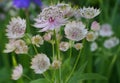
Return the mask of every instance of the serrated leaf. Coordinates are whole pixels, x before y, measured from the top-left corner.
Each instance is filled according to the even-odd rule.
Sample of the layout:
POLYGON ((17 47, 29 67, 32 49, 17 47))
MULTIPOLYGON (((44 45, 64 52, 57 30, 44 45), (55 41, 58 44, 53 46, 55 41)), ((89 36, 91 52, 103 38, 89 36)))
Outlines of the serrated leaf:
POLYGON ((34 80, 29 83, 50 83, 50 82, 43 78, 35 80, 34 80))

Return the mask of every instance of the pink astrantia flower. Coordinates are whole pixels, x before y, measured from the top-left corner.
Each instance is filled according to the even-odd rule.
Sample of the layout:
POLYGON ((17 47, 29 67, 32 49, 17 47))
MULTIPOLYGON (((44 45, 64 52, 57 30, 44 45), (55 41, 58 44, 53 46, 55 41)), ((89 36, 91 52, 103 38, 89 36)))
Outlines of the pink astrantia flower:
POLYGON ((39 14, 41 15, 37 15, 39 16, 34 20, 37 22, 33 25, 37 28, 43 28, 39 31, 44 32, 42 31, 52 30, 56 28, 58 28, 62 25, 65 25, 66 21, 66 19, 64 17, 63 11, 59 8, 55 6, 51 6, 47 8, 44 8, 42 12, 39 14))

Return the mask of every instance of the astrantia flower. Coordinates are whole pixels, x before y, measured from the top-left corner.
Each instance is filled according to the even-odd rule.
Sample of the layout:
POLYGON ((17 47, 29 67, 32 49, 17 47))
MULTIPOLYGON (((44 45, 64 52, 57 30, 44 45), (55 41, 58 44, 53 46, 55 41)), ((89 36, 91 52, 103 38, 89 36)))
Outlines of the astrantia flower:
POLYGON ((18 18, 12 18, 10 22, 9 21, 9 25, 7 25, 7 29, 6 30, 7 34, 5 34, 9 37, 7 38, 13 39, 22 38, 24 35, 26 27, 26 21, 25 20, 20 18, 21 17, 16 17, 18 18))
POLYGON ((91 19, 95 17, 100 14, 100 10, 98 9, 96 9, 92 7, 87 7, 89 8, 84 7, 80 9, 80 12, 81 16, 87 19, 91 19))
POLYGON ((109 49, 114 47, 119 44, 119 39, 115 37, 113 37, 107 40, 105 40, 104 45, 104 47, 109 49))
POLYGON ((28 8, 29 7, 31 2, 33 2, 38 5, 41 6, 42 6, 41 0, 13 0, 13 6, 15 6, 17 8, 28 8))
POLYGON ((54 30, 52 29, 59 28, 62 24, 63 26, 66 22, 66 19, 64 19, 64 15, 62 10, 60 8, 53 6, 51 6, 47 8, 44 8, 42 12, 39 14, 41 15, 37 15, 39 16, 35 19, 36 23, 33 25, 37 28, 41 28, 40 32, 41 30, 41 32, 49 30, 54 30))
POLYGON ((85 29, 85 25, 81 22, 77 22, 73 21, 74 22, 70 22, 66 24, 65 29, 65 34, 68 39, 72 40, 77 41, 81 40, 86 37, 87 31, 87 29, 85 29))
POLYGON ((95 41, 96 37, 97 39, 97 34, 95 32, 91 31, 87 33, 86 38, 87 41, 95 41))
POLYGON ((14 41, 16 40, 10 40, 9 43, 7 43, 5 47, 6 49, 5 48, 4 53, 8 53, 13 52, 16 48, 14 44, 14 41))
POLYGON ((40 47, 40 45, 42 45, 44 41, 42 37, 39 35, 35 35, 37 36, 33 36, 32 39, 32 44, 37 45, 35 46, 40 47))
POLYGON ((74 15, 74 11, 70 5, 68 4, 60 3, 56 5, 58 7, 62 10, 64 15, 66 16, 70 16, 69 17, 74 15))
POLYGON ((67 42, 61 42, 59 46, 59 49, 62 51, 67 51, 69 48, 69 43, 67 42))
POLYGON ((45 41, 47 41, 51 40, 51 34, 50 33, 46 33, 43 37, 45 41))
POLYGON ((83 44, 81 43, 76 43, 74 46, 75 49, 78 50, 82 49, 83 48, 83 44))
POLYGON ((48 57, 44 54, 37 54, 32 60, 31 64, 32 64, 31 68, 35 70, 33 71, 37 74, 41 74, 46 71, 49 67, 50 65, 50 61, 48 57))
POLYGON ((59 60, 54 60, 52 64, 52 68, 56 69, 60 68, 61 65, 61 61, 59 60))
POLYGON ((103 24, 102 26, 101 24, 100 35, 100 36, 105 37, 109 37, 113 35, 113 33, 112 28, 110 24, 103 24))
POLYGON ((93 23, 92 21, 91 30, 95 31, 99 31, 100 29, 100 24, 96 21, 94 21, 93 23))
POLYGON ((13 69, 12 78, 13 80, 17 80, 22 76, 23 72, 23 68, 21 64, 20 64, 13 69))
POLYGON ((22 40, 16 40, 15 43, 15 49, 16 47, 15 52, 17 54, 24 54, 28 53, 28 47, 24 41, 22 40))
POLYGON ((90 46, 90 49, 92 52, 97 50, 98 46, 96 42, 92 42, 90 46))

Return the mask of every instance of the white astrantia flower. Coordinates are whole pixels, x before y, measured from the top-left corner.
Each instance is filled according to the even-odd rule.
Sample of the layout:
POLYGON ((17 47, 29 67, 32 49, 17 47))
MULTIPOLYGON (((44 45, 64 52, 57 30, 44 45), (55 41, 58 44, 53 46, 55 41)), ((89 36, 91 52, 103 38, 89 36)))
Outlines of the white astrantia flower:
POLYGON ((117 37, 113 37, 107 40, 105 40, 104 45, 105 48, 110 49, 118 45, 119 43, 119 39, 117 37))
POLYGON ((83 44, 81 43, 76 43, 74 46, 75 49, 78 50, 82 49, 83 48, 83 44))
POLYGON ((13 69, 12 78, 13 80, 17 80, 22 76, 23 72, 23 68, 21 64, 20 64, 13 69))
POLYGON ((37 45, 35 46, 40 47, 40 44, 41 46, 44 42, 43 38, 39 35, 35 35, 37 36, 33 36, 31 40, 32 40, 32 44, 37 45))
POLYGON ((61 42, 59 46, 59 49, 62 51, 67 51, 69 48, 69 43, 67 42, 61 42))
POLYGON ((53 60, 52 65, 51 64, 52 68, 57 69, 59 69, 61 65, 62 62, 59 60, 53 60))
POLYGON ((92 31, 91 31, 87 33, 86 38, 87 41, 95 41, 98 35, 96 33, 92 31))
POLYGON ((93 23, 92 21, 91 30, 95 31, 99 31, 100 29, 100 24, 96 21, 94 21, 93 23))
POLYGON ((15 39, 22 38, 24 35, 26 27, 26 20, 22 19, 19 17, 15 18, 12 18, 10 22, 9 21, 9 25, 7 25, 6 33, 7 31, 6 36, 11 39, 15 39))
POLYGON ((58 3, 56 6, 60 8, 63 12, 64 15, 67 16, 73 16, 74 14, 74 9, 69 5, 71 4, 58 3))
POLYGON ((81 16, 87 19, 91 19, 95 17, 100 14, 100 10, 92 7, 87 7, 89 8, 84 7, 80 9, 80 12, 81 16))
POLYGON ((28 52, 28 47, 24 41, 22 40, 16 40, 14 43, 16 50, 15 48, 15 53, 18 54, 27 54, 28 52))
POLYGON ((97 50, 98 46, 96 42, 92 42, 90 46, 90 49, 92 52, 97 50))
POLYGON ((104 24, 100 26, 102 27, 101 28, 99 32, 100 36, 105 37, 109 37, 113 35, 113 33, 112 28, 110 24, 104 24))
POLYGON ((48 69, 49 69, 50 64, 50 60, 49 59, 46 55, 41 53, 42 54, 37 54, 32 60, 31 65, 32 63, 31 68, 35 70, 33 71, 37 74, 41 74, 43 73, 48 69))
POLYGON ((49 30, 54 30, 55 28, 59 28, 60 26, 65 25, 67 19, 64 18, 64 15, 62 10, 56 6, 51 6, 47 8, 44 8, 42 11, 35 20, 37 22, 33 25, 37 28, 41 28, 40 32, 41 30, 41 32, 49 30))
POLYGON ((66 37, 71 40, 75 41, 79 41, 85 38, 88 31, 87 30, 86 28, 85 30, 85 25, 81 22, 77 22, 74 21, 67 23, 64 30, 65 32, 66 37))
POLYGON ((5 47, 6 49, 2 52, 6 53, 9 53, 14 51, 16 48, 14 44, 14 41, 16 40, 10 40, 9 43, 8 42, 5 47))

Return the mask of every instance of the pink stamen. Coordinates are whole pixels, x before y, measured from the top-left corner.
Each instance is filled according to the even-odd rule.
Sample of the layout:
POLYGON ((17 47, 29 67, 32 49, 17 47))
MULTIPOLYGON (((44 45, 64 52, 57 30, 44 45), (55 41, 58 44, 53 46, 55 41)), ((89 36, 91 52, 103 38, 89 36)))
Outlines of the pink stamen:
POLYGON ((54 20, 51 16, 49 19, 50 24, 51 23, 55 21, 54 20))

